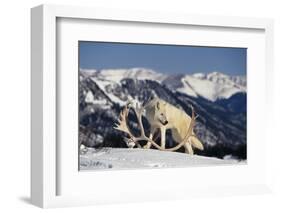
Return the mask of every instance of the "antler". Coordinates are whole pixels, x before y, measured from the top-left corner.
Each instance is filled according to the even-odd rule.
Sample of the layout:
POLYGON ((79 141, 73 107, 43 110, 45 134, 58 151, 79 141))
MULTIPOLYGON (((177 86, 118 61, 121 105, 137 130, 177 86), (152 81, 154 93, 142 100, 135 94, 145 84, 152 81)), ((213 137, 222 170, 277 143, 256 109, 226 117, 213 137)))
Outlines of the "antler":
POLYGON ((145 133, 142 121, 142 114, 144 110, 144 108, 143 106, 139 107, 138 104, 134 107, 131 106, 131 103, 127 103, 123 110, 121 112, 119 116, 118 122, 115 126, 115 127, 113 128, 126 133, 129 135, 129 138, 125 138, 127 145, 132 144, 136 145, 141 148, 141 145, 138 143, 141 141, 150 141, 157 146, 159 146, 157 144, 146 136, 145 133), (133 110, 137 118, 138 125, 140 129, 141 135, 139 136, 135 136, 130 130, 127 124, 127 119, 129 112, 129 107, 133 110))
POLYGON ((132 143, 136 144, 141 148, 139 141, 148 141, 155 147, 160 150, 165 151, 174 151, 180 148, 186 143, 188 143, 189 136, 190 137, 196 137, 193 133, 193 128, 195 124, 195 121, 198 116, 195 116, 194 108, 191 105, 192 113, 191 122, 189 126, 187 134, 181 143, 172 148, 163 148, 150 138, 145 135, 145 133, 142 121, 142 115, 144 110, 143 106, 139 107, 137 103, 135 107, 131 106, 131 105, 132 104, 128 103, 121 112, 119 117, 118 122, 114 128, 120 131, 127 133, 129 136, 129 138, 125 138, 127 144, 132 143), (129 107, 134 111, 137 118, 139 128, 141 133, 140 136, 134 136, 132 132, 130 130, 127 124, 127 119, 129 111, 129 107))
MULTIPOLYGON (((124 132, 129 135, 129 138, 124 137, 125 141, 129 147, 134 147, 136 145, 135 138, 133 134, 129 128, 127 123, 127 119, 129 112, 129 105, 132 103, 128 102, 130 103, 127 103, 123 110, 120 113, 118 121, 113 128, 118 130, 124 132)), ((137 143, 138 147, 140 147, 139 143, 138 145, 137 143)))
POLYGON ((133 137, 133 135, 129 128, 127 124, 127 117, 129 112, 128 105, 128 103, 121 112, 119 116, 118 123, 116 123, 114 129, 116 129, 123 132, 127 133, 130 137, 133 137))

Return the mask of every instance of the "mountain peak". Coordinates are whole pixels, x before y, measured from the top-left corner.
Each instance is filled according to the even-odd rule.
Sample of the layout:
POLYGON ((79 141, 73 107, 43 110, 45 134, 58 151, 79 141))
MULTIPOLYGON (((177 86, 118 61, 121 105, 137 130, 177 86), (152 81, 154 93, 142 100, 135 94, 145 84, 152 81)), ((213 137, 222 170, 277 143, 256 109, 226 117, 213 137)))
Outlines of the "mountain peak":
POLYGON ((208 74, 207 75, 208 80, 209 79, 214 78, 228 78, 229 76, 229 75, 216 71, 214 71, 208 74))
POLYGON ((134 68, 124 69, 103 69, 98 71, 94 69, 90 70, 80 70, 83 76, 95 78, 95 79, 100 81, 103 84, 110 83, 115 83, 119 84, 123 79, 146 80, 151 80, 163 84, 176 91, 186 94, 190 96, 196 97, 200 96, 211 101, 216 101, 218 99, 226 99, 237 93, 241 92, 246 93, 246 76, 230 76, 220 72, 216 71, 207 74, 203 73, 196 73, 189 75, 179 74, 175 74, 167 75, 148 68, 138 67, 134 68))
POLYGON ((205 79, 206 78, 206 74, 202 73, 195 73, 191 75, 194 77, 200 79, 205 79))
POLYGON ((126 78, 136 79, 141 80, 153 80, 158 81, 160 82, 166 78, 166 75, 155 71, 151 69, 145 68, 140 68, 118 69, 105 69, 98 71, 99 78, 100 77, 104 78, 110 81, 113 81, 118 82, 123 79, 126 78))
POLYGON ((216 71, 207 74, 201 73, 196 73, 192 75, 186 75, 183 80, 181 87, 177 88, 177 91, 188 93, 185 91, 189 91, 188 94, 196 97, 200 96, 211 101, 215 101, 219 99, 226 99, 237 93, 242 92, 246 92, 246 79, 242 76, 230 76, 226 74, 216 71))

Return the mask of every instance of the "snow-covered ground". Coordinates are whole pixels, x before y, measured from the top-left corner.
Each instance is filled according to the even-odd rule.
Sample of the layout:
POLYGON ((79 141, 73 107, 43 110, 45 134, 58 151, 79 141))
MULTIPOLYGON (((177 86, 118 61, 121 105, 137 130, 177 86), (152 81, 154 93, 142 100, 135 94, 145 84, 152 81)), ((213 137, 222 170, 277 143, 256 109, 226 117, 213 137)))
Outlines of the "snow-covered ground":
POLYGON ((90 148, 86 148, 81 150, 80 159, 80 170, 84 171, 89 170, 122 169, 154 168, 188 167, 193 166, 207 166, 227 164, 235 164, 239 162, 235 160, 229 159, 222 160, 217 158, 204 157, 197 155, 190 155, 183 153, 163 151, 156 150, 150 149, 139 149, 117 148, 106 148, 98 149, 90 148))

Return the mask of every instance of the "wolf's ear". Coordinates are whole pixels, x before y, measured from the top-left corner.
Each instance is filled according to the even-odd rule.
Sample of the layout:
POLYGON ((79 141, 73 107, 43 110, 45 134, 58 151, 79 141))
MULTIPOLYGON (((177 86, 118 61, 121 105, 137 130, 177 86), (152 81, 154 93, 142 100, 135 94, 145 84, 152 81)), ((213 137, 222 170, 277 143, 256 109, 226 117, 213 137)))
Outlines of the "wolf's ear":
POLYGON ((160 109, 160 102, 158 101, 157 100, 156 107, 159 111, 160 109))

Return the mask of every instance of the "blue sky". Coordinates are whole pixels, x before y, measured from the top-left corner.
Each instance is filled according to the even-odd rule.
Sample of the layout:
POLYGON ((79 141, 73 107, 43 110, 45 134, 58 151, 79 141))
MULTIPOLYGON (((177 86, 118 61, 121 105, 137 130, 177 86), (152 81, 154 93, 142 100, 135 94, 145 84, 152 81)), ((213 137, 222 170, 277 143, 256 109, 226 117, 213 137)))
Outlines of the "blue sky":
POLYGON ((217 71, 231 75, 246 75, 246 64, 247 50, 244 48, 224 48, 208 47, 188 46, 168 45, 146 44, 113 43, 109 42, 95 42, 79 41, 79 67, 86 69, 94 69, 125 68, 141 67, 153 69, 156 71, 168 74, 191 73, 201 72, 206 73, 217 71))

